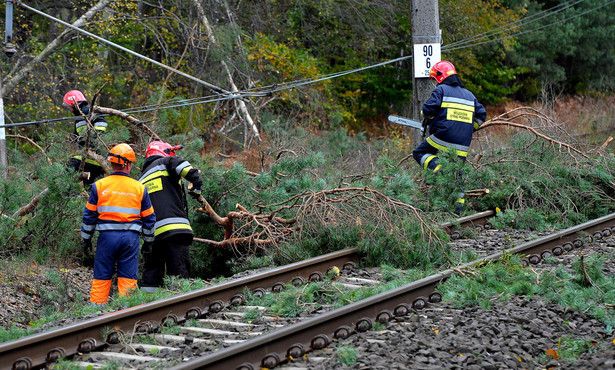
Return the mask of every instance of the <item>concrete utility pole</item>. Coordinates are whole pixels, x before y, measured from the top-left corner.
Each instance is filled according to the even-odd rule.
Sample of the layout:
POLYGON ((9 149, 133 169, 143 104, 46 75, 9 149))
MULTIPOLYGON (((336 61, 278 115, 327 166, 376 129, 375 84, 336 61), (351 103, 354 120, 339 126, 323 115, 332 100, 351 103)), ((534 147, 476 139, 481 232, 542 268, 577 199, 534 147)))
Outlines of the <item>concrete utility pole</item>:
MULTIPOLYGON (((3 96, 2 95, 2 74, 0 70, 0 170, 3 178, 7 178, 8 174, 8 170, 6 138, 5 128, 3 96)), ((5 37, 3 51, 9 58, 15 54, 16 50, 13 43, 12 26, 13 28, 13 0, 6 0, 5 23, 5 37)))
POLYGON ((0 171, 2 178, 6 179, 8 175, 7 149, 6 141, 4 113, 4 109, 2 95, 2 75, 0 72, 0 171))
MULTIPOLYGON (((429 69, 437 62, 441 59, 440 49, 441 39, 441 34, 439 24, 438 0, 411 0, 411 14, 413 54, 413 119, 421 121, 420 112, 422 105, 429 97, 434 87, 433 83, 428 80, 429 69)), ((419 130, 415 130, 414 142, 417 144, 423 141, 419 130)))

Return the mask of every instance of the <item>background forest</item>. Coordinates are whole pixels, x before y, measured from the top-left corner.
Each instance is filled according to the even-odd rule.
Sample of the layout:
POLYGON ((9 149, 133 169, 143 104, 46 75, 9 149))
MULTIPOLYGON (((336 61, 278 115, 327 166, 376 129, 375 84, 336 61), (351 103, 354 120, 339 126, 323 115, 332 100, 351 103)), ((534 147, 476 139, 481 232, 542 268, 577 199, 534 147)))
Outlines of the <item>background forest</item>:
MULTIPOLYGON (((81 89, 90 100, 98 91, 97 105, 129 113, 165 140, 185 147, 179 154, 203 171, 205 196, 215 211, 224 217, 240 204, 252 215, 276 215, 294 225, 262 225, 248 217, 236 226, 234 235, 247 241, 243 244, 219 246, 225 232, 205 212, 192 212, 196 235, 205 240, 194 244, 194 275, 204 277, 238 268, 222 261, 242 262, 247 268, 274 262, 286 262, 353 245, 366 249, 374 259, 402 267, 451 260, 452 256, 440 253, 445 237, 434 228, 438 221, 451 217, 450 206, 456 192, 454 175, 435 177, 423 173, 408 157, 413 146, 412 133, 385 122, 389 113, 411 115, 412 81, 410 2, 393 0, 281 0, 73 1, 59 2, 42 0, 14 6, 13 39, 18 53, 0 57, 9 164, 7 178, 0 180, 0 253, 4 257, 28 256, 40 262, 74 257, 79 244, 80 217, 87 193, 64 165, 77 149, 72 126, 60 104, 67 90, 81 89), (166 66, 158 65, 77 31, 32 9, 66 22, 166 66), (35 198, 36 210, 23 210, 35 198)), ((453 62, 465 84, 490 111, 488 119, 511 110, 495 127, 478 131, 466 177, 466 189, 491 189, 487 195, 470 199, 466 212, 500 208, 500 226, 541 229, 567 226, 614 211, 615 180, 611 172, 614 159, 605 141, 613 126, 613 91, 615 87, 615 1, 439 0, 443 58, 453 62), (514 123, 526 127, 515 131, 514 123)), ((141 159, 152 133, 120 117, 108 116, 109 131, 103 139, 108 146, 124 140, 132 144, 141 159)), ((461 170, 455 161, 444 161, 451 174, 461 170)))

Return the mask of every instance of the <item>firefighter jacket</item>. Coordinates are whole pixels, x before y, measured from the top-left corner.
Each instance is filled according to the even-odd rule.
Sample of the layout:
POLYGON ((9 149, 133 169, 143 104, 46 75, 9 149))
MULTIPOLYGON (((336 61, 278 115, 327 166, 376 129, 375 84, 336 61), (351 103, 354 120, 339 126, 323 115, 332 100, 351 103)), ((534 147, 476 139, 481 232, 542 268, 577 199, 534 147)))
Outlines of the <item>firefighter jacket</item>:
POLYGON ((145 159, 139 181, 147 187, 157 216, 155 236, 156 240, 164 239, 173 235, 184 234, 194 235, 188 218, 186 195, 182 183, 182 177, 192 183, 195 189, 201 190, 202 184, 198 170, 192 166, 189 162, 178 156, 172 156, 166 157, 154 155, 145 159))
MULTIPOLYGON (((77 142, 81 147, 85 147, 88 124, 84 116, 81 116, 78 110, 74 110, 74 114, 78 117, 74 124, 75 133, 77 136, 77 142)), ((83 181, 88 185, 99 177, 105 174, 105 171, 102 165, 93 159, 89 158, 86 158, 84 171, 91 174, 90 180, 83 181)), ((92 121, 90 122, 99 135, 105 132, 107 128, 107 123, 104 117, 94 115, 92 121)), ((78 155, 73 155, 69 161, 68 166, 72 168, 77 172, 81 166, 82 156, 77 154, 78 155)), ((92 149, 101 154, 96 145, 95 144, 97 141, 93 133, 88 148, 92 149)), ((80 107, 81 112, 87 115, 89 112, 89 107, 86 102, 81 102, 80 107)))
POLYGON ((147 189, 140 183, 123 172, 115 172, 108 176, 95 182, 92 186, 91 193, 83 213, 83 221, 81 229, 81 235, 83 239, 91 239, 94 231, 133 231, 141 234, 144 241, 153 241, 156 218, 147 189))
MULTIPOLYGON (((86 133, 88 125, 86 120, 84 116, 75 109, 74 114, 79 117, 75 122, 75 134, 80 137, 84 137, 86 133)), ((90 123, 91 123, 95 130, 101 132, 105 132, 107 128, 107 123, 104 117, 100 116, 94 115, 90 123)), ((86 116, 90 111, 90 109, 86 102, 82 102, 79 107, 82 113, 86 116)))
POLYGON ((479 103, 472 93, 465 88, 457 76, 453 75, 436 86, 428 100, 423 105, 422 112, 425 117, 432 117, 429 128, 430 136, 426 139, 429 144, 440 150, 452 148, 456 150, 457 155, 465 158, 472 140, 473 133, 486 119, 486 111, 483 105, 479 103))

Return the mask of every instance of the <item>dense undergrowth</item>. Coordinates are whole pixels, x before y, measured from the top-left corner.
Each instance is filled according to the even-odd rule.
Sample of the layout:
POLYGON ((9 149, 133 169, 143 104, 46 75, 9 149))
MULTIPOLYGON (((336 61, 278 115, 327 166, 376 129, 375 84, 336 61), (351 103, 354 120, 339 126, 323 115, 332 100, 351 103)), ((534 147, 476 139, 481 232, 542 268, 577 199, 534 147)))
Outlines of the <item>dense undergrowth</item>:
MULTIPOLYGON (((412 148, 399 139, 370 138, 365 134, 350 134, 340 127, 315 135, 294 122, 271 116, 263 125, 263 131, 268 133, 267 144, 258 147, 258 161, 235 161, 231 164, 218 160, 213 152, 203 154, 204 142, 199 138, 182 135, 168 138, 169 142, 185 144, 180 154, 201 170, 204 181, 204 195, 217 213, 224 216, 240 204, 252 212, 266 214, 276 209, 276 216, 296 220, 297 230, 265 248, 248 245, 225 249, 195 242, 192 248, 194 277, 209 278, 273 263, 286 263, 352 246, 367 252, 369 263, 385 263, 399 268, 445 266, 460 262, 446 247, 447 236, 436 227, 440 222, 454 218, 452 211, 462 177, 465 190, 489 189, 489 193, 480 197, 467 198, 465 214, 495 208, 502 210, 496 218, 496 226, 524 229, 547 230, 568 227, 612 212, 615 207, 614 155, 605 153, 576 157, 557 146, 524 133, 515 134, 503 147, 474 153, 465 164, 446 154, 442 154, 443 171, 436 175, 423 172, 408 155, 412 148)), ((11 149, 9 153, 9 177, 0 181, 0 223, 1 257, 12 259, 31 259, 38 263, 58 263, 79 257, 81 215, 88 193, 64 166, 68 156, 66 144, 59 135, 48 139, 46 152, 11 149), (40 201, 32 211, 19 213, 19 209, 41 193, 40 201)), ((223 230, 204 213, 195 211, 190 214, 196 236, 212 240, 223 240, 223 230)), ((124 128, 119 127, 108 134, 112 142, 128 140, 135 135, 124 128)), ((259 232, 249 224, 235 227, 239 236, 259 232)), ((136 178, 143 159, 141 155, 132 174, 136 178)), ((144 153, 144 144, 136 144, 137 153, 144 153)), ((190 205, 196 207, 197 203, 190 198, 190 205)))
MULTIPOLYGON (((232 153, 233 161, 217 155, 218 147, 209 148, 201 138, 186 135, 168 136, 167 141, 185 145, 180 154, 203 172, 204 195, 219 215, 226 215, 240 204, 252 212, 266 214, 276 209, 276 216, 296 220, 297 229, 268 246, 240 245, 227 249, 196 242, 192 245, 193 281, 166 280, 165 290, 153 296, 137 293, 129 298, 113 298, 110 309, 126 307, 203 286, 203 280, 251 269, 296 261, 343 248, 356 247, 367 253, 367 263, 416 272, 416 277, 470 260, 472 256, 455 254, 445 245, 449 237, 436 226, 455 217, 451 212, 462 177, 465 190, 490 189, 483 197, 468 197, 464 214, 491 209, 501 210, 494 219, 495 227, 540 230, 551 230, 568 227, 612 212, 615 207, 615 179, 611 171, 615 164, 615 156, 584 147, 584 156, 574 155, 558 146, 526 133, 518 133, 502 140, 505 144, 489 150, 475 144, 465 164, 446 154, 442 154, 443 171, 436 175, 422 171, 409 155, 412 149, 404 135, 393 135, 389 138, 374 137, 364 133, 352 134, 340 127, 324 132, 312 132, 296 122, 271 116, 262 122, 267 142, 248 151, 232 153)), ((88 194, 64 164, 71 153, 63 135, 50 134, 40 148, 9 148, 9 171, 7 179, 0 179, 0 255, 4 262, 51 264, 61 266, 82 262, 79 231, 81 216, 88 194), (41 200, 29 210, 21 209, 38 196, 41 200)), ((137 133, 113 124, 105 139, 108 144, 126 141, 133 143, 138 155, 137 167, 131 175, 138 176, 146 143, 137 133)), ((204 213, 192 210, 190 216, 197 237, 220 241, 224 236, 223 230, 204 213)), ((90 307, 77 307, 73 301, 55 299, 53 312, 34 324, 33 328, 69 315, 73 317, 92 314, 90 307)), ((241 236, 260 231, 237 220, 236 231, 241 236)), ((349 302, 362 296, 330 298, 332 302, 349 302)), ((3 335, 5 340, 24 335, 19 331, 3 335)), ((298 307, 286 304, 287 314, 297 313, 298 307)), ((612 318, 604 316, 603 320, 612 326, 612 318)), ((189 198, 190 205, 195 208, 198 204, 189 198)), ((323 287, 313 286, 314 294, 323 287)))

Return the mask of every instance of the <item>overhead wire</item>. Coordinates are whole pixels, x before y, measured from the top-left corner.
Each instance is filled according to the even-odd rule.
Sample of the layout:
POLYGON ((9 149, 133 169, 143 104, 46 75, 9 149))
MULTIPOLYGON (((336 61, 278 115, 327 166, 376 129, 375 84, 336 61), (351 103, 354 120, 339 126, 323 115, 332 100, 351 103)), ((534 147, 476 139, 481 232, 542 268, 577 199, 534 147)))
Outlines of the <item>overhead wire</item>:
MULTIPOLYGON (((527 30, 517 32, 513 34, 507 35, 502 36, 494 39, 490 39, 483 41, 470 44, 453 47, 449 45, 441 49, 444 51, 451 51, 463 49, 468 47, 472 47, 484 44, 486 43, 499 41, 507 38, 516 37, 529 33, 535 32, 543 29, 549 27, 559 24, 565 23, 571 20, 585 15, 607 6, 611 4, 615 3, 615 0, 610 0, 605 3, 586 10, 580 13, 577 13, 566 18, 558 20, 554 22, 543 25, 527 30)), ((577 1, 578 3, 583 1, 577 1)))
MULTIPOLYGON (((128 108, 122 111, 126 113, 141 113, 155 110, 177 108, 234 99, 239 97, 262 96, 272 95, 277 92, 292 89, 351 74, 356 73, 413 58, 409 55, 367 66, 309 78, 274 84, 238 91, 231 95, 226 92, 198 98, 175 100, 159 104, 128 108)), ((546 10, 541 11, 519 20, 486 32, 443 46, 441 51, 452 51, 498 41, 537 31, 584 15, 614 3, 615 0, 611 0, 606 3, 557 21, 528 30, 510 33, 496 38, 488 38, 489 37, 509 30, 516 29, 557 14, 566 9, 587 0, 577 0, 559 4, 546 10), (487 38, 488 39, 484 41, 472 42, 487 38)), ((2 127, 12 127, 74 120, 74 117, 6 124, 2 127)))
POLYGON ((574 1, 571 1, 559 4, 550 8, 534 13, 528 16, 482 33, 477 34, 465 39, 448 44, 447 47, 455 47, 461 45, 470 44, 475 41, 483 39, 504 32, 525 27, 530 24, 555 15, 562 11, 587 0, 578 0, 574 1))

